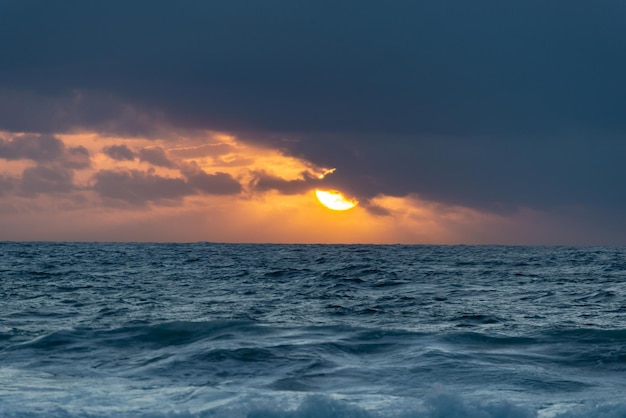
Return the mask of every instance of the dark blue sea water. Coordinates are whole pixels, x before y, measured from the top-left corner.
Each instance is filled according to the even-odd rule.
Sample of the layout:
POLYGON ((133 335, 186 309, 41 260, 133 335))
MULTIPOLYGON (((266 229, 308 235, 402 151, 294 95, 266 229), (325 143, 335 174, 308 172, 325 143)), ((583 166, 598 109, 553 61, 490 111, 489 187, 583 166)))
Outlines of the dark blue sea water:
POLYGON ((626 248, 593 248, 474 246, 394 246, 64 243, 0 243, 0 416, 5 417, 188 417, 425 417, 626 417, 626 248))

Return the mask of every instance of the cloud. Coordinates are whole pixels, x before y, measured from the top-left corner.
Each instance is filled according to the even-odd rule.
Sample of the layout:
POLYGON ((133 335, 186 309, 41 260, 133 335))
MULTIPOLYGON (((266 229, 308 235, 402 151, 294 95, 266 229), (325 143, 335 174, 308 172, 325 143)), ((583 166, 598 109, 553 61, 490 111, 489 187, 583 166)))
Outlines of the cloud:
POLYGON ((132 205, 142 206, 152 202, 157 203, 171 201, 175 202, 180 201, 185 197, 194 193, 193 189, 181 178, 173 178, 163 177, 150 172, 145 172, 137 170, 116 171, 112 170, 101 170, 94 175, 94 182, 92 188, 97 194, 106 199, 111 199, 125 202, 132 205))
POLYGON ((137 170, 101 170, 94 175, 92 188, 100 197, 137 206, 144 206, 150 203, 160 204, 165 203, 181 203, 184 197, 200 194, 219 195, 231 195, 241 193, 242 187, 230 174, 222 173, 209 174, 198 168, 188 168, 182 170, 184 178, 165 177, 154 173, 154 170, 143 171, 137 170))
POLYGON ((325 2, 296 4, 286 0, 275 0, 264 4, 246 1, 177 3, 163 0, 153 1, 148 9, 141 2, 114 0, 98 5, 60 0, 54 7, 44 0, 23 4, 2 5, 0 23, 6 36, 1 37, 0 46, 6 57, 0 89, 13 92, 10 100, 19 108, 0 120, 3 125, 45 125, 59 129, 74 126, 125 126, 127 131, 153 129, 155 119, 182 126, 232 130, 239 129, 317 132, 386 132, 431 135, 536 133, 577 125, 624 129, 625 123, 618 109, 626 88, 619 81, 626 68, 622 45, 626 37, 623 6, 617 2, 570 1, 566 7, 553 2, 519 0, 503 3, 492 1, 405 2, 385 4, 371 0, 350 1, 334 6, 331 14, 325 2), (32 107, 29 120, 14 121, 41 98, 58 98, 49 104, 32 107), (159 22, 167 21, 167 31, 159 22))
POLYGON ((240 193, 242 190, 242 185, 229 174, 221 172, 217 172, 213 174, 209 174, 205 172, 198 167, 191 164, 181 170, 181 173, 186 177, 188 184, 196 190, 204 194, 221 195, 231 195, 240 193))
POLYGON ((85 147, 81 146, 68 148, 64 156, 63 165, 69 168, 78 169, 83 169, 87 168, 91 166, 90 155, 89 151, 85 147))
POLYGON ((160 147, 153 147, 149 148, 144 148, 140 149, 137 153, 138 158, 142 161, 144 161, 156 166, 171 168, 175 167, 175 165, 167 156, 164 149, 160 147))
POLYGON ((161 147, 145 147, 138 150, 134 151, 125 144, 106 146, 103 150, 105 154, 114 160, 119 161, 132 161, 136 158, 142 161, 149 163, 155 166, 169 168, 175 168, 176 164, 167 157, 165 150, 161 147))
POLYGON ((144 161, 158 167, 173 168, 177 165, 167 157, 165 150, 161 147, 147 147, 141 148, 137 151, 134 151, 125 144, 106 146, 102 151, 109 157, 117 161, 132 161, 137 157, 140 161, 144 161))
POLYGON ((27 195, 36 195, 42 193, 48 194, 51 193, 68 193, 74 190, 73 179, 73 171, 64 167, 52 166, 38 166, 24 169, 20 183, 20 187, 22 192, 27 195))
POLYGON ((17 161, 24 160, 36 162, 35 166, 23 168, 21 176, 10 176, 6 174, 0 173, 0 195, 7 195, 14 193, 31 198, 43 194, 69 193, 77 189, 73 183, 74 177, 74 170, 90 168, 91 164, 90 153, 84 146, 67 147, 63 141, 52 135, 44 134, 21 134, 0 139, 0 158, 9 161, 17 161))
POLYGON ((231 144, 225 143, 209 143, 195 146, 176 148, 169 150, 170 154, 183 158, 204 157, 208 156, 213 157, 219 157, 234 152, 235 148, 231 144))
POLYGON ((127 145, 121 144, 119 145, 113 145, 105 147, 103 150, 104 153, 111 158, 117 161, 131 161, 135 159, 135 154, 127 145))
MULTIPOLYGON (((0 130, 15 132, 34 132, 52 134, 87 130, 95 131, 113 136, 154 138, 168 136, 170 126, 166 118, 157 110, 148 108, 139 104, 131 104, 116 92, 103 92, 106 86, 100 85, 94 89, 82 83, 76 84, 70 80, 61 81, 47 71, 58 71, 42 63, 41 73, 37 76, 30 70, 23 68, 3 68, 2 75, 10 78, 5 80, 0 79, 0 130), (13 70, 24 71, 23 75, 13 74, 13 70), (45 81, 45 73, 52 78, 45 81)), ((3 19, 1 8, 0 4, 0 19, 3 19)), ((36 54, 43 52, 32 50, 36 54)), ((105 79, 99 79, 106 84, 105 79)))
POLYGON ((555 210, 565 206, 626 207, 626 197, 619 191, 626 180, 626 172, 620 168, 624 164, 621 156, 626 155, 626 142, 612 135, 587 137, 583 134, 574 132, 569 136, 518 137, 513 140, 504 140, 500 137, 421 137, 386 135, 311 135, 288 144, 290 155, 296 155, 321 166, 339 167, 336 172, 325 178, 324 184, 354 195, 361 200, 369 200, 380 194, 395 196, 419 195, 422 199, 501 213, 510 213, 521 207, 530 207, 546 210, 555 210))
POLYGON ((64 149, 64 145, 62 141, 51 135, 22 135, 7 139, 0 139, 0 158, 10 160, 29 159, 38 162, 50 162, 58 159, 63 155, 64 149))
MULTIPOLYGON (((227 2, 190 2, 183 7, 172 1, 154 1, 148 10, 139 2, 112 1, 97 5, 85 3, 66 7, 39 0, 37 9, 18 4, 0 9, 0 28, 13 35, 0 38, 0 46, 7 56, 0 80, 0 87, 11 91, 10 102, 21 109, 0 118, 0 125, 16 128, 15 118, 29 116, 20 125, 23 130, 44 129, 40 120, 48 117, 47 128, 68 129, 79 125, 101 130, 114 123, 130 132, 154 135, 154 127, 164 123, 182 129, 204 128, 246 133, 245 138, 257 144, 266 132, 300 141, 269 141, 288 153, 339 169, 334 181, 342 179, 361 195, 414 193, 464 204, 507 207, 530 198, 533 205, 561 198, 561 204, 588 196, 570 188, 559 169, 571 170, 565 159, 580 160, 582 151, 575 141, 603 141, 593 162, 598 165, 620 151, 619 141, 600 138, 609 131, 617 138, 626 132, 626 121, 619 109, 626 91, 621 75, 626 73, 624 7, 615 2, 570 1, 566 8, 551 2, 529 1, 496 2, 488 0, 383 4, 368 0, 335 5, 331 14, 323 2, 295 5, 287 0, 278 0, 263 4, 238 0, 227 2), (545 192, 535 186, 539 177, 549 177, 555 185, 545 192), (510 165, 525 175, 505 175, 501 182, 496 181, 510 165), (19 24, 46 15, 36 26, 19 24), (167 17, 168 31, 157 24, 167 17)), ((167 167, 169 161, 153 153, 152 161, 167 167)), ((595 175, 590 177, 616 184, 609 176, 595 175)))
POLYGON ((82 146, 67 148, 61 140, 51 135, 25 134, 27 135, 18 135, 11 138, 0 138, 0 158, 8 160, 20 160, 24 159, 34 161, 38 163, 55 163, 60 164, 68 168, 79 169, 88 168, 90 165, 90 156, 88 150, 82 146))
POLYGON ((1 174, 0 175, 0 197, 4 196, 8 194, 14 190, 16 182, 15 178, 7 175, 1 174))
POLYGON ((321 180, 308 172, 301 173, 302 179, 287 180, 281 177, 274 175, 262 170, 252 172, 253 178, 251 182, 251 186, 255 191, 264 192, 274 190, 286 195, 301 194, 317 187, 321 184, 321 180))
MULTIPOLYGON (((148 8, 140 1, 87 2, 34 0, 0 3, 0 47, 4 58, 0 70, 0 129, 16 132, 60 133, 82 130, 161 139, 175 145, 178 134, 198 130, 224 131, 250 144, 269 147, 322 167, 337 167, 337 172, 323 180, 323 184, 356 196, 373 212, 390 213, 387 208, 370 204, 378 196, 418 196, 423 200, 510 215, 527 207, 556 214, 565 208, 580 207, 590 208, 580 225, 602 213, 622 213, 626 208, 625 182, 626 122, 623 112, 626 65, 626 6, 619 2, 512 0, 389 2, 366 0, 335 3, 235 0, 220 2, 153 0, 148 8)), ((238 193, 237 180, 223 173, 189 172, 182 168, 181 189, 177 192, 170 181, 151 173, 106 171, 96 184, 119 183, 132 190, 132 184, 163 184, 165 199, 175 200, 200 191, 238 193)), ((0 159, 29 159, 42 165, 61 160, 66 168, 84 168, 88 159, 84 149, 64 150, 52 135, 0 141, 0 159)), ((186 156, 209 155, 226 170, 251 160, 218 160, 232 145, 165 152, 170 146, 137 149, 121 144, 104 149, 117 162, 138 159, 158 167, 173 168, 186 156)), ((255 171, 252 185, 256 191, 278 191, 284 194, 301 193, 316 184, 313 178, 284 179, 267 171, 255 171)), ((138 192, 137 202, 159 201, 158 193, 138 192)), ((117 195, 105 187, 102 196, 117 195)), ((119 190, 121 200, 134 201, 119 190)))

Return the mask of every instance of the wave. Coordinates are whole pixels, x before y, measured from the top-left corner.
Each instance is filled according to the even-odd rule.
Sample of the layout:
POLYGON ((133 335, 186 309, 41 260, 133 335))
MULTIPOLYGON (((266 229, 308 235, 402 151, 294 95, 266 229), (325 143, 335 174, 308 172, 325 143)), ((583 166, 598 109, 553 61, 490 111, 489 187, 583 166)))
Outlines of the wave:
POLYGON ((554 367, 603 368, 607 371, 626 370, 626 329, 548 329, 528 335, 508 335, 480 332, 459 332, 437 333, 337 325, 298 327, 275 327, 249 320, 215 320, 206 322, 181 321, 127 326, 113 329, 79 328, 55 331, 33 339, 17 341, 25 337, 14 330, 0 330, 0 346, 8 362, 25 363, 54 355, 60 363, 83 362, 88 357, 100 359, 103 364, 143 366, 154 361, 168 359, 161 367, 167 366, 173 373, 188 368, 196 376, 198 367, 205 367, 230 361, 229 368, 249 368, 252 363, 258 368, 274 375, 281 371, 294 373, 307 368, 313 363, 325 362, 328 373, 342 373, 342 369, 332 364, 359 367, 364 361, 380 365, 380 369, 398 367, 436 367, 438 361, 465 370, 468 361, 478 364, 487 362, 496 368, 506 362, 515 368, 520 363, 554 367))
POLYGON ((520 405, 508 400, 471 399, 437 390, 422 400, 373 399, 363 404, 352 402, 330 395, 317 394, 295 397, 288 395, 255 395, 212 394, 203 401, 193 398, 195 405, 187 409, 181 400, 188 401, 201 391, 191 390, 168 397, 157 397, 146 391, 141 401, 116 403, 116 393, 106 402, 91 397, 83 391, 81 399, 72 399, 76 394, 65 394, 63 398, 70 407, 60 402, 56 404, 49 402, 17 404, 14 399, 0 398, 0 412, 5 418, 76 417, 105 418, 121 416, 141 418, 195 417, 228 418, 584 418, 623 418, 626 414, 626 403, 609 401, 581 403, 555 402, 540 406, 520 405), (89 403, 99 400, 101 404, 89 403))
POLYGON ((381 418, 527 417, 550 418, 626 416, 626 403, 572 403, 572 399, 620 399, 603 394, 621 390, 620 383, 606 378, 626 369, 626 356, 623 350, 626 330, 548 329, 529 335, 515 336, 473 332, 418 332, 337 325, 298 327, 278 327, 247 320, 213 320, 204 322, 180 321, 126 326, 110 329, 79 328, 56 331, 27 341, 11 342, 14 330, 4 329, 4 338, 0 339, 4 368, 0 364, 0 416, 141 416, 176 416, 270 418, 362 417, 381 418), (451 388, 430 393, 433 385, 451 388), (518 400, 514 402, 502 394, 515 395, 518 400))

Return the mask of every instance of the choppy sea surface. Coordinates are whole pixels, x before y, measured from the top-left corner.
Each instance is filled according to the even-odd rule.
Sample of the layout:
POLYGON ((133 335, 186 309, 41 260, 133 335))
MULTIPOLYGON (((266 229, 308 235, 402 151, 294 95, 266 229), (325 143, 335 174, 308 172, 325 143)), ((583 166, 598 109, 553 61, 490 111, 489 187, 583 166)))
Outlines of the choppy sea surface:
POLYGON ((626 248, 455 246, 300 245, 80 243, 0 243, 0 417, 279 417, 283 418, 348 417, 626 417, 626 248))

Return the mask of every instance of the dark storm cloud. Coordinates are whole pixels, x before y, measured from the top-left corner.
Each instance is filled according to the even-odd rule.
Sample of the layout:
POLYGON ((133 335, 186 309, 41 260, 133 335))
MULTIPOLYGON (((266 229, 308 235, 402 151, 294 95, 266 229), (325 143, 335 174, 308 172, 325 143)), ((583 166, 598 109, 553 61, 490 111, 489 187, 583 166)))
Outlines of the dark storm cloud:
POLYGON ((417 140, 404 137, 384 136, 316 135, 290 145, 294 155, 305 155, 314 161, 338 168, 336 172, 324 178, 324 184, 330 187, 349 191, 362 199, 369 199, 382 192, 389 195, 402 196, 416 192, 423 198, 449 204, 457 204, 498 212, 510 212, 521 206, 540 208, 556 208, 560 206, 595 205, 609 207, 617 205, 626 208, 626 195, 620 191, 626 181, 626 170, 622 169, 626 152, 626 141, 610 135, 585 137, 577 133, 560 138, 546 137, 503 139, 499 137, 449 138, 424 138, 417 140))
MULTIPOLYGON (((341 2, 272 0, 262 2, 246 0, 180 2, 156 0, 149 5, 138 1, 81 2, 76 0, 3 2, 0 11, 0 46, 4 54, 1 85, 13 91, 22 90, 48 96, 71 95, 76 89, 126 99, 135 106, 163 111, 169 119, 182 123, 224 128, 263 128, 272 130, 368 132, 374 130, 415 133, 452 133, 456 134, 546 130, 577 122, 597 126, 625 127, 621 109, 626 88, 619 81, 626 68, 624 6, 617 2, 596 2, 577 0, 566 2, 532 0, 501 2, 494 0, 433 2, 429 1, 383 3, 371 0, 341 2)), ((117 106, 108 104, 75 117, 95 125, 106 115, 116 118, 117 106)))
MULTIPOLYGON (((153 134, 154 121, 180 128, 205 128, 244 133, 248 141, 266 143, 325 167, 338 169, 324 181, 366 200, 380 193, 401 196, 413 193, 437 201, 507 212, 521 205, 542 208, 583 205, 626 208, 622 187, 626 180, 626 170, 622 170, 626 129, 626 6, 617 1, 476 0, 389 2, 366 0, 340 2, 273 0, 163 1, 141 2, 116 0, 101 2, 32 0, 0 2, 0 128, 17 131, 53 132, 83 126, 112 131, 153 134)), ((297 190, 300 186, 265 176, 256 185, 268 189, 297 190)), ((148 180, 130 175, 131 182, 148 180)))
MULTIPOLYGON (((52 134, 72 131, 77 128, 92 130, 108 134, 126 136, 162 137, 168 133, 160 124, 161 114, 144 108, 140 109, 101 89, 89 90, 82 84, 76 84, 70 80, 60 83, 57 88, 52 86, 57 82, 54 77, 49 80, 35 80, 32 69, 22 68, 16 71, 25 71, 23 80, 18 80, 23 76, 13 74, 8 68, 9 61, 0 62, 0 129, 16 132, 35 132, 52 134), (5 75, 9 79, 2 79, 5 75)), ((35 71, 45 78, 45 74, 52 68, 45 67, 35 71)), ((4 5, 0 4, 0 20, 4 17, 1 10, 4 5)), ((2 32, 4 28, 0 28, 0 37, 7 34, 2 32)), ((17 40, 9 34, 10 39, 17 40)), ((6 39, 0 39, 1 44, 6 39)))

